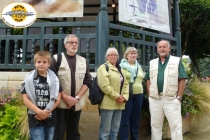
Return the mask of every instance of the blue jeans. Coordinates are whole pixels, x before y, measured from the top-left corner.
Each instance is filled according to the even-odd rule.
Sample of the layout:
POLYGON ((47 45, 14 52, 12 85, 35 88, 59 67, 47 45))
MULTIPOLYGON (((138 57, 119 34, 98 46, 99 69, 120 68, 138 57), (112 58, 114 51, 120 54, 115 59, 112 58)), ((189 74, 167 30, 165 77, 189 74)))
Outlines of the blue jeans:
POLYGON ((122 111, 120 110, 109 110, 101 109, 101 120, 100 125, 99 140, 116 140, 117 138, 117 136, 119 128, 121 117, 121 115, 122 111))
POLYGON ((126 103, 125 110, 122 111, 121 121, 119 131, 119 139, 122 140, 128 140, 129 138, 129 132, 130 134, 130 140, 138 140, 138 134, 140 122, 141 111, 143 99, 143 94, 133 94, 133 95, 129 97, 129 99, 126 103))
POLYGON ((41 126, 37 126, 35 127, 31 127, 30 130, 30 140, 51 140, 53 139, 54 131, 54 127, 47 127, 41 126))

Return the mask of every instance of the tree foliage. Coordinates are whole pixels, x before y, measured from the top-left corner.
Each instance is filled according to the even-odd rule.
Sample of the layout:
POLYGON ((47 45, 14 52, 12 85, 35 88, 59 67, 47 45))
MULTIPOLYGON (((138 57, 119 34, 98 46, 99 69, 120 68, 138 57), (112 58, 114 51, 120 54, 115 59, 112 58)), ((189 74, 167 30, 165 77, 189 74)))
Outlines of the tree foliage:
POLYGON ((207 77, 205 76, 210 77, 210 58, 208 57, 204 57, 206 58, 199 59, 199 68, 201 72, 201 76, 203 77, 207 77))
POLYGON ((200 78, 200 73, 197 62, 197 59, 207 57, 210 53, 210 0, 181 0, 180 3, 180 19, 181 17, 180 24, 182 39, 182 46, 183 54, 185 54, 189 55, 189 56, 192 61, 193 66, 194 70, 193 70, 200 78))

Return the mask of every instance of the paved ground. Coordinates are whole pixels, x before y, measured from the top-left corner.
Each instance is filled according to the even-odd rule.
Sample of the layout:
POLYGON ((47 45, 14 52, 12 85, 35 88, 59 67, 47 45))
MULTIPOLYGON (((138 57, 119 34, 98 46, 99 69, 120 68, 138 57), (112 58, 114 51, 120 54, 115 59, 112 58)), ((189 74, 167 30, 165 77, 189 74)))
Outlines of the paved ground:
POLYGON ((210 140, 210 118, 206 117, 199 118, 199 119, 195 116, 192 123, 191 127, 191 131, 190 132, 185 134, 184 136, 184 140, 210 140))
MULTIPOLYGON (((194 117, 192 123, 191 127, 191 131, 187 133, 184 134, 184 140, 210 140, 210 118, 204 117, 197 119, 199 118, 194 117)), ((151 140, 151 136, 149 135, 147 136, 142 137, 138 140, 151 140)), ((166 139, 169 140, 171 139, 166 139)))

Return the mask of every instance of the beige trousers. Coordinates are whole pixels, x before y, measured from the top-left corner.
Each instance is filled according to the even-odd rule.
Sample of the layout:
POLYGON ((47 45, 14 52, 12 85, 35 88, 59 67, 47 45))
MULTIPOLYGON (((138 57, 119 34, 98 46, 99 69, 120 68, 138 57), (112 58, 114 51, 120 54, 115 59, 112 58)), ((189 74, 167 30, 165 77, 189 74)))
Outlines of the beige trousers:
POLYGON ((179 100, 177 98, 173 99, 167 99, 162 96, 158 96, 160 97, 158 98, 149 97, 149 105, 151 117, 151 126, 152 140, 162 140, 162 129, 165 115, 167 119, 168 120, 171 132, 171 136, 172 140, 183 140, 182 129, 182 123, 181 108, 181 104, 179 100))

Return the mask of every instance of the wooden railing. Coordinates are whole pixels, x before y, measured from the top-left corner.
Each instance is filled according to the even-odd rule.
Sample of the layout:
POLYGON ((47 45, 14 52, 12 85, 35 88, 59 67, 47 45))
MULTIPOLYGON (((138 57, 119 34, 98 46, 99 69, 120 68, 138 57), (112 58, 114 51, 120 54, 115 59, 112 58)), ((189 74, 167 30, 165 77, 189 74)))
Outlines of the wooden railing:
MULTIPOLYGON (((89 62, 90 51, 90 47, 93 47, 92 52, 95 52, 95 43, 92 43, 92 46, 90 46, 90 42, 96 38, 96 33, 86 33, 84 34, 80 31, 83 29, 95 28, 95 22, 40 22, 36 22, 31 27, 23 29, 23 33, 18 35, 12 33, 15 29, 11 29, 7 27, 2 23, 0 25, 0 29, 2 34, 0 38, 0 69, 7 70, 12 69, 25 71, 27 69, 34 69, 33 58, 34 54, 39 50, 46 50, 53 54, 62 52, 64 49, 63 40, 67 34, 72 33, 76 34, 80 40, 80 45, 78 53, 86 57, 88 62, 89 62), (57 32, 53 31, 57 29, 57 32), (5 30, 5 34, 3 34, 4 32, 5 30)), ((90 69, 94 69, 94 64, 90 64, 90 69)))
POLYGON ((175 56, 177 56, 178 55, 177 50, 179 49, 176 44, 177 44, 177 39, 174 37, 172 37, 160 34, 150 32, 132 28, 127 27, 110 23, 110 31, 111 29, 113 34, 114 33, 116 34, 112 35, 109 36, 110 40, 110 46, 115 46, 118 50, 121 59, 123 56, 123 54, 125 50, 128 46, 132 46, 138 49, 138 60, 144 70, 147 70, 148 64, 151 59, 158 57, 156 46, 158 41, 159 41, 162 39, 169 41, 172 46, 171 47, 171 54, 175 56))

